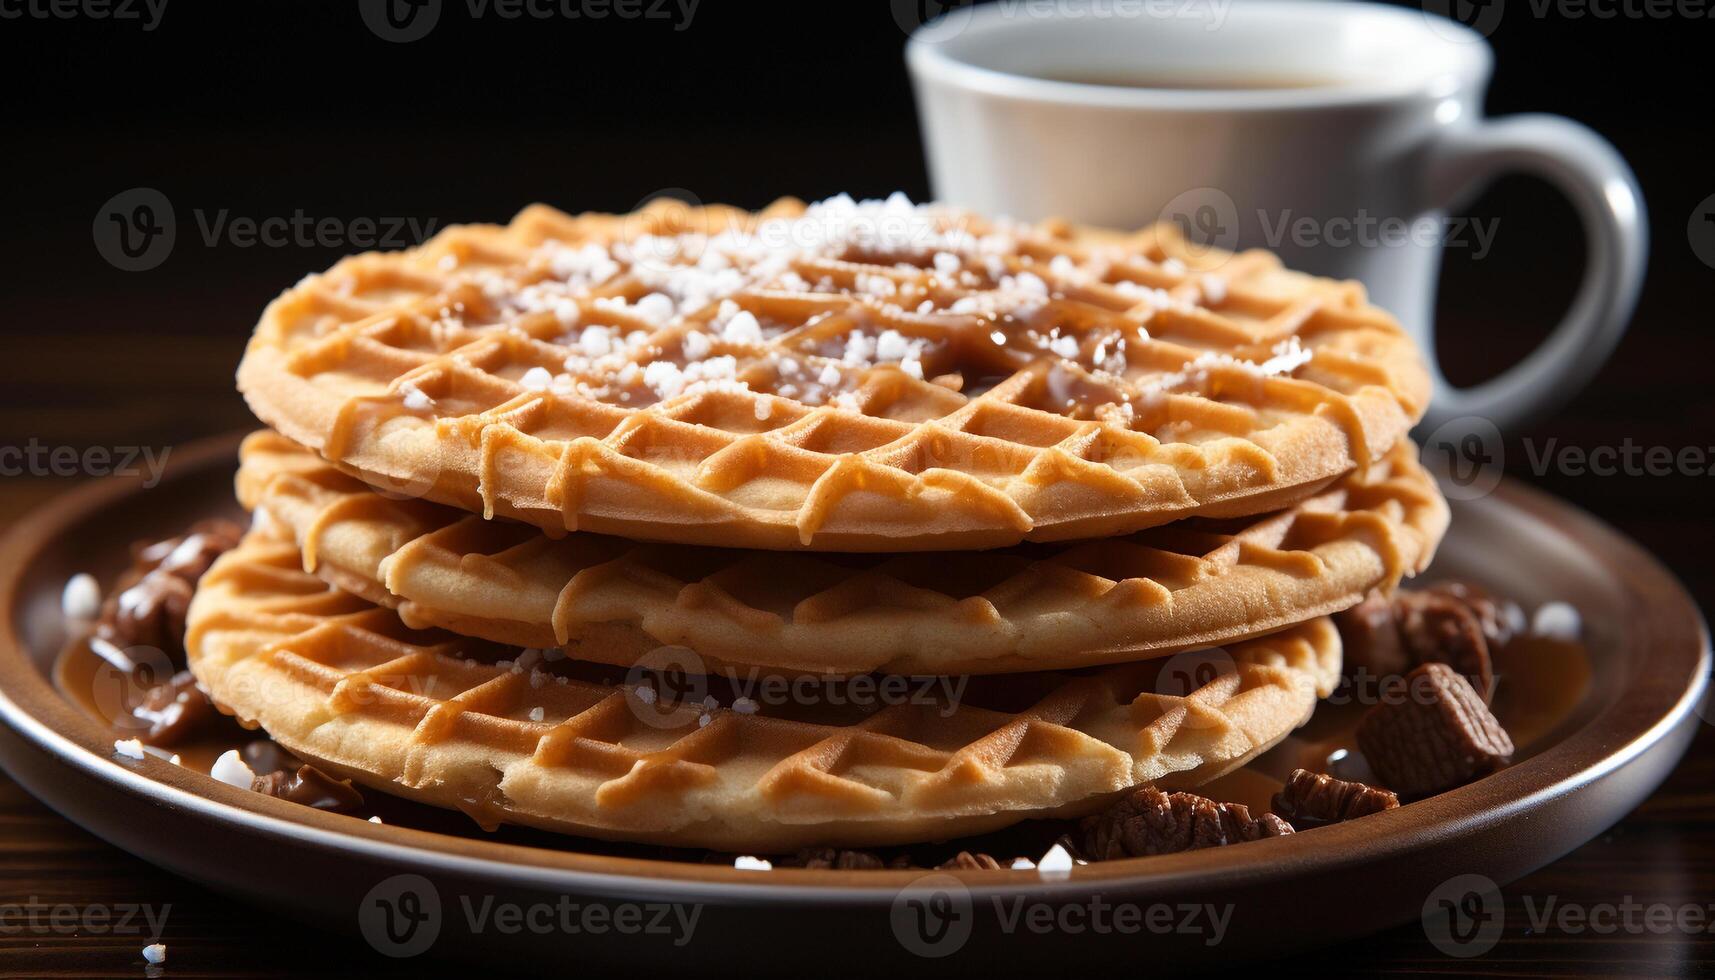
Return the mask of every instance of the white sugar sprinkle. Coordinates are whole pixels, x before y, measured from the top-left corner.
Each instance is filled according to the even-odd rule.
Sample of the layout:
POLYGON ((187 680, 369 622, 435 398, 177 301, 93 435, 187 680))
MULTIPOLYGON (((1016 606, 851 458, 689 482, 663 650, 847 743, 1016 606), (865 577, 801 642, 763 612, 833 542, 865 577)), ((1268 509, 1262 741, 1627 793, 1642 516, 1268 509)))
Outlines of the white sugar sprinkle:
POLYGON ((1551 601, 1539 607, 1531 620, 1531 632, 1535 635, 1575 643, 1580 637, 1582 630, 1581 616, 1577 608, 1563 601, 1551 601))
POLYGON ((1037 867, 1036 863, 1025 857, 1019 857, 1014 860, 1010 866, 1012 870, 1032 870, 1037 867))
POLYGON ((757 701, 747 697, 738 697, 734 702, 732 706, 733 710, 740 714, 748 715, 755 714, 759 709, 759 705, 757 701))
POLYGON ((1056 878, 1068 876, 1074 866, 1074 862, 1070 854, 1063 845, 1056 842, 1045 854, 1037 864, 1037 869, 1040 875, 1045 878, 1056 878))
POLYGON ((553 375, 543 367, 537 366, 531 368, 522 375, 519 380, 521 385, 529 390, 536 391, 546 390, 553 383, 553 375))
POLYGON ((684 336, 681 343, 682 352, 688 361, 701 361, 708 356, 712 348, 712 342, 708 335, 699 331, 691 331, 684 336))
POLYGON ((399 384, 399 391, 403 398, 403 403, 405 408, 412 411, 423 411, 431 409, 434 405, 434 401, 411 381, 404 381, 399 384))
POLYGON ((135 760, 140 761, 145 757, 144 747, 139 739, 133 738, 131 739, 114 741, 113 746, 115 754, 135 760))
POLYGON ((99 615, 101 599, 101 590, 95 578, 87 573, 78 573, 68 580, 62 592, 62 613, 69 620, 90 620, 99 615))
POLYGON ((1204 275, 1201 280, 1202 293, 1207 302, 1211 304, 1221 304, 1227 297, 1227 284, 1225 279, 1214 275, 1204 275))
POLYGON ((531 709, 529 713, 529 720, 533 722, 543 722, 545 715, 543 707, 538 706, 531 709))
POLYGON ((727 321, 723 329, 722 338, 730 343, 753 345, 762 343, 763 336, 760 324, 752 312, 742 310, 727 321))
POLYGON ((669 297, 660 293, 651 293, 638 300, 633 309, 636 314, 651 323, 659 325, 665 322, 676 313, 674 301, 669 297))
POLYGON ((153 943, 142 948, 142 955, 146 962, 152 965, 158 965, 164 963, 167 958, 167 946, 163 943, 153 943))
POLYGON ((224 783, 246 789, 250 788, 255 778, 255 774, 243 760, 237 750, 226 750, 211 767, 210 774, 215 779, 224 783))
POLYGON ((749 871, 771 871, 773 867, 771 862, 765 859, 747 855, 742 855, 735 858, 733 864, 734 870, 749 871))

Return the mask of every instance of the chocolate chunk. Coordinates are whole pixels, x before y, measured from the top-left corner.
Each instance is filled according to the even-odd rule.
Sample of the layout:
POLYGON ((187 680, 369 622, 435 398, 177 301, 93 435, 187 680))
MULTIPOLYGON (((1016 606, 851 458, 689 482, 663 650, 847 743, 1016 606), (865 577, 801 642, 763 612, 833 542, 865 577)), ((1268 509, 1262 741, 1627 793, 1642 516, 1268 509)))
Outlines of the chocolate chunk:
POLYGON ((1371 707, 1361 720, 1356 731, 1357 744, 1380 781, 1403 797, 1416 798, 1448 790, 1506 766, 1515 748, 1509 736, 1464 676, 1443 663, 1426 663, 1409 673, 1399 697, 1371 707))
POLYGON ((132 709, 133 715, 149 726, 137 736, 145 743, 164 747, 182 743, 215 717, 217 713, 208 699, 196 685, 195 677, 187 670, 181 670, 164 683, 151 687, 138 706, 132 709))
POLYGON ((1292 826, 1271 813, 1253 817, 1245 805, 1217 802, 1194 794, 1181 792, 1165 793, 1153 787, 1142 787, 1122 799, 1107 810, 1082 820, 1083 851, 1092 861, 1163 854, 1250 841, 1293 833, 1292 826))
POLYGON ((151 570, 133 584, 112 596, 105 604, 95 634, 120 648, 143 646, 161 650, 176 662, 180 660, 187 611, 194 592, 193 585, 168 573, 151 570))
POLYGON ((1398 797, 1392 792, 1302 769, 1295 769, 1281 791, 1274 796, 1270 810, 1300 831, 1323 825, 1340 822, 1398 807, 1398 797))
POLYGON ((1414 665, 1438 662, 1446 664, 1468 678, 1486 703, 1493 695, 1493 677, 1490 650, 1481 619, 1466 601, 1442 591, 1401 592, 1394 603, 1400 639, 1414 665))
POLYGON ((122 649, 141 646, 161 650, 173 663, 182 665, 186 613, 198 581, 218 556, 237 545, 243 529, 229 520, 201 521, 183 535, 133 547, 133 565, 118 581, 102 607, 94 635, 122 649))
POLYGON ((1412 666, 1401 641, 1392 598, 1373 591, 1362 603, 1335 615, 1334 621, 1342 640, 1344 663, 1349 674, 1363 674, 1370 678, 1381 678, 1401 675, 1412 666))
POLYGON ((1470 583, 1455 581, 1439 583, 1428 587, 1427 591, 1440 593, 1460 600, 1477 616, 1491 653, 1506 645, 1515 636, 1525 631, 1527 623, 1522 607, 1516 601, 1499 599, 1485 589, 1470 583))
POLYGON ((314 808, 345 813, 355 812, 363 806, 363 798, 360 792, 346 782, 336 780, 313 766, 302 765, 295 772, 277 771, 255 777, 251 790, 314 808))
POLYGON ((1486 702, 1494 692, 1492 652, 1511 637, 1515 621, 1523 616, 1514 604, 1503 603, 1475 586, 1451 581, 1425 590, 1403 590, 1390 599, 1374 592, 1361 603, 1335 616, 1343 640, 1347 688, 1355 688, 1355 699, 1374 701, 1398 689, 1400 677, 1415 666, 1432 662, 1446 663, 1467 676, 1486 702))
POLYGON ((954 857, 937 866, 935 870, 998 870, 1004 867, 1009 867, 1010 863, 1003 865, 993 857, 985 853, 974 853, 962 850, 954 857))
POLYGON ((270 773, 281 771, 294 772, 303 763, 285 750, 271 739, 263 738, 250 741, 239 749, 241 758, 254 773, 270 773))
POLYGON ((156 570, 166 572, 194 586, 219 556, 238 545, 244 530, 232 521, 217 519, 199 522, 180 537, 167 542, 172 544, 156 566, 156 570))

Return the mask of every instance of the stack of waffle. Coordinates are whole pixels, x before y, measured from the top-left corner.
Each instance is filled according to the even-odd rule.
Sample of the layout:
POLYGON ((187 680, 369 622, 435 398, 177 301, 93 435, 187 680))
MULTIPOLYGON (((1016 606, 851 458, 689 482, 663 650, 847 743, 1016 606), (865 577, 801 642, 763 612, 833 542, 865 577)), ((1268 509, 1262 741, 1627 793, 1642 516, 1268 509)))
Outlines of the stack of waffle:
POLYGON ((1087 814, 1136 786, 1195 787, 1239 767, 1304 722, 1339 678, 1340 640, 1327 617, 1423 568, 1447 527, 1447 509, 1404 434, 1424 410, 1429 380, 1413 343, 1357 287, 1285 271, 1269 253, 1199 250, 1166 225, 1127 235, 1055 223, 1023 225, 895 199, 859 203, 843 197, 809 206, 784 200, 759 213, 663 202, 622 217, 527 209, 509 225, 452 227, 413 251, 350 257, 270 304, 239 367, 239 386, 268 430, 245 442, 237 491, 255 526, 204 578, 190 613, 190 665, 217 705, 330 773, 475 816, 598 837, 754 852, 944 840, 1033 818, 1087 814))

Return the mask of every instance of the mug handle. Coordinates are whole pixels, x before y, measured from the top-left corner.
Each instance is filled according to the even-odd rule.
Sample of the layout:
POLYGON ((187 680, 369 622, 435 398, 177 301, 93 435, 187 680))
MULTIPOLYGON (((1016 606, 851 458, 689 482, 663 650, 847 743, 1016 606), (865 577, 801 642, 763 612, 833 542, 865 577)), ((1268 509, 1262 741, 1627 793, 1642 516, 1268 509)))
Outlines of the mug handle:
POLYGON ((1642 195, 1632 171, 1611 144, 1585 126, 1562 117, 1530 113, 1449 130, 1436 145, 1427 170, 1430 207, 1443 211, 1468 199, 1503 171, 1531 172, 1556 186, 1570 199, 1582 222, 1587 243, 1585 276, 1565 317, 1539 348, 1499 376, 1467 389, 1451 386, 1430 357, 1435 383, 1434 397, 1424 424, 1429 429, 1463 416, 1481 416, 1501 428, 1523 424, 1558 407, 1584 386, 1603 364, 1626 329, 1641 286, 1647 255, 1647 218, 1642 195))

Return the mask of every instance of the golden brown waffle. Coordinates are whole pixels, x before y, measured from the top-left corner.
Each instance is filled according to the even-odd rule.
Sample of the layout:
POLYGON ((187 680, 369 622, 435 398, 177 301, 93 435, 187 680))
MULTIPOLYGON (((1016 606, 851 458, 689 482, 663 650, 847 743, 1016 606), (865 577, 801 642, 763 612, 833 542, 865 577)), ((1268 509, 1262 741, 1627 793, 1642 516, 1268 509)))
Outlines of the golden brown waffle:
POLYGON ((1325 618, 1231 648, 1225 670, 1163 672, 1161 662, 1076 674, 1024 674, 972 679, 960 697, 902 697, 885 705, 796 696, 779 703, 650 698, 655 688, 593 675, 588 664, 510 661, 518 652, 438 631, 411 631, 395 615, 305 574, 295 545, 255 530, 204 577, 190 611, 187 644, 191 668, 217 705, 320 767, 385 791, 468 812, 483 823, 513 822, 598 837, 768 853, 814 844, 853 845, 917 842, 986 831, 1029 817, 1081 815, 1135 784, 1195 785, 1237 767, 1302 723, 1339 676, 1339 636, 1325 618))
POLYGON ((809 207, 782 200, 757 217, 737 209, 654 206, 632 215, 572 217, 539 205, 525 210, 509 226, 452 226, 416 250, 351 257, 291 288, 266 309, 239 370, 239 385, 258 417, 379 487, 537 525, 555 534, 578 529, 685 544, 828 551, 954 550, 1120 534, 1194 515, 1239 516, 1284 507, 1382 455, 1423 414, 1430 382, 1417 350, 1389 315, 1367 303, 1361 286, 1285 271, 1271 254, 1197 250, 1166 223, 1129 236, 1054 223, 1030 227, 894 200, 859 204, 843 197, 809 207))
POLYGON ((1256 635, 1352 606, 1373 588, 1388 588, 1427 565, 1448 524, 1447 505, 1405 441, 1381 461, 1285 512, 1257 518, 1189 521, 1098 542, 1023 546, 996 552, 916 553, 896 556, 787 554, 643 544, 583 532, 552 541, 530 526, 484 519, 425 501, 389 499, 272 431, 245 440, 237 484, 241 504, 264 513, 296 537, 311 571, 378 604, 396 606, 405 622, 523 646, 564 647, 573 657, 627 665, 661 644, 683 644, 710 665, 812 673, 977 673, 1053 669, 1130 660, 1256 635))

